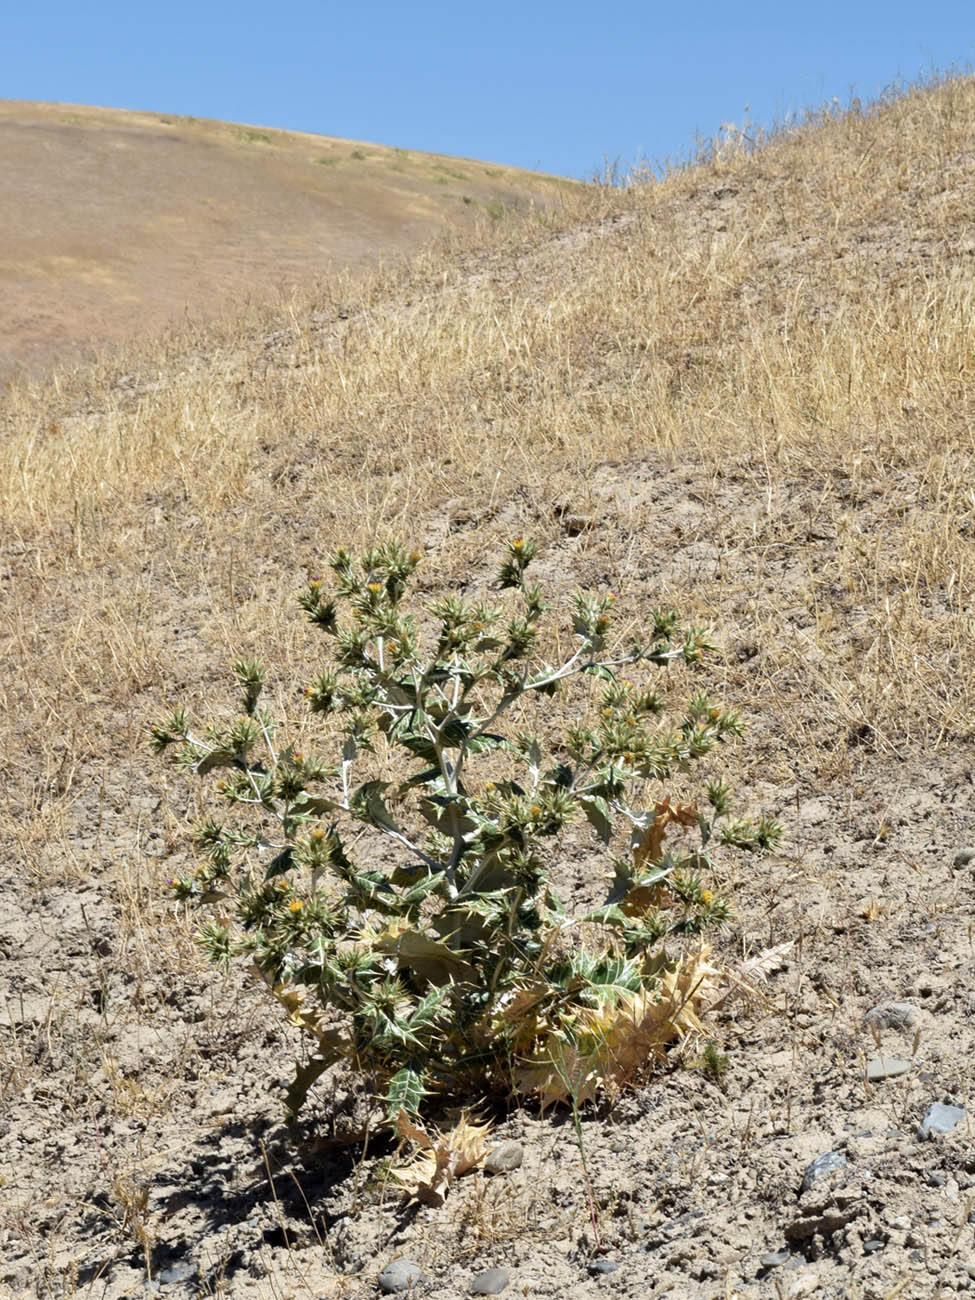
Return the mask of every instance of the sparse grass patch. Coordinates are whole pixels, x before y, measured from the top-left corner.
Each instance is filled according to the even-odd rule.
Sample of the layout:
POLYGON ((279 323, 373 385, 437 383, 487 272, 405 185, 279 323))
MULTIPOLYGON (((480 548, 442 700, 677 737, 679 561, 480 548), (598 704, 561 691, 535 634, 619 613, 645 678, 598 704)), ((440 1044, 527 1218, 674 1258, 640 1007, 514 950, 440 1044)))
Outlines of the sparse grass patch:
POLYGON ((270 144, 273 142, 270 134, 266 131, 255 128, 247 127, 235 127, 232 132, 236 138, 246 143, 261 143, 270 144))

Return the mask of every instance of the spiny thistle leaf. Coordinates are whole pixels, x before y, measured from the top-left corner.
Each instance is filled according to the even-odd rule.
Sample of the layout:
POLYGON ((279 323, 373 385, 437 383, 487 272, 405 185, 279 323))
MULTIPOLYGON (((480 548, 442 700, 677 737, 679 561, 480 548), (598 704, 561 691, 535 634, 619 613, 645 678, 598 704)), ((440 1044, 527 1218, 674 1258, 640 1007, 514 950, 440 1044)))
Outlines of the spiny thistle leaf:
POLYGON ((409 1066, 401 1069, 394 1074, 389 1082, 386 1095, 387 1119, 389 1123, 395 1125, 401 1116, 412 1117, 418 1116, 423 1097, 427 1095, 424 1074, 415 1068, 409 1066))
POLYGON ((580 798, 579 802, 586 817, 603 843, 608 844, 612 838, 613 828, 609 807, 605 799, 599 796, 594 796, 587 798, 580 798))
POLYGON ((453 981, 473 982, 477 981, 477 972, 460 954, 443 943, 432 940, 415 929, 405 927, 401 924, 393 923, 374 940, 374 949, 385 954, 395 955, 400 968, 414 971, 423 981, 440 985, 453 981))

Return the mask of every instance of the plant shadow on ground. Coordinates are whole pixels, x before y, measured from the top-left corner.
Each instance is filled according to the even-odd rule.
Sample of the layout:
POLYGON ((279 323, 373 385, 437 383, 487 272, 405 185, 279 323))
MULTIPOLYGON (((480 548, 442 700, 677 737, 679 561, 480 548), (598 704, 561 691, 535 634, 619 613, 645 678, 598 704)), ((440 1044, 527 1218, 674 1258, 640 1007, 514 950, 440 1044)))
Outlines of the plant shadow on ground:
MULTIPOLYGON (((292 1137, 283 1126, 269 1129, 265 1120, 251 1122, 232 1121, 220 1126, 186 1150, 186 1166, 171 1168, 142 1180, 117 1181, 111 1191, 93 1196, 76 1222, 81 1239, 97 1240, 113 1227, 127 1237, 133 1248, 104 1254, 76 1271, 76 1286, 81 1291, 125 1264, 163 1284, 179 1282, 205 1294, 231 1292, 236 1275, 259 1272, 262 1253, 321 1247, 339 1272, 344 1260, 334 1257, 329 1243, 334 1228, 359 1206, 372 1204, 385 1190, 371 1180, 366 1165, 380 1164, 395 1149, 392 1140, 376 1134, 367 1142, 318 1136, 310 1124, 292 1137), (337 1191, 353 1187, 353 1205, 334 1210, 337 1191), (207 1242, 206 1257, 198 1246, 207 1242)), ((398 1205, 390 1227, 393 1234, 406 1229, 415 1218, 419 1205, 398 1205)))

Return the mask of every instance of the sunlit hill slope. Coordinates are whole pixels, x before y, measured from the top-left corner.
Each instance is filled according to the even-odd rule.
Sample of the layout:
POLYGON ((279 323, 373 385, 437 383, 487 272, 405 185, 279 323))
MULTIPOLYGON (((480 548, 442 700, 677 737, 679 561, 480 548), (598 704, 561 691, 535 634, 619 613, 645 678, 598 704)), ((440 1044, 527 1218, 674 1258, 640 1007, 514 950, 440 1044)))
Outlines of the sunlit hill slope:
POLYGON ((0 101, 0 229, 0 382, 23 369, 39 375, 47 365, 89 359, 99 347, 152 334, 188 318, 195 323, 234 311, 249 297, 267 297, 343 269, 397 261, 447 230, 469 228, 478 219, 550 204, 573 183, 500 166, 315 135, 172 116, 77 106, 0 101))

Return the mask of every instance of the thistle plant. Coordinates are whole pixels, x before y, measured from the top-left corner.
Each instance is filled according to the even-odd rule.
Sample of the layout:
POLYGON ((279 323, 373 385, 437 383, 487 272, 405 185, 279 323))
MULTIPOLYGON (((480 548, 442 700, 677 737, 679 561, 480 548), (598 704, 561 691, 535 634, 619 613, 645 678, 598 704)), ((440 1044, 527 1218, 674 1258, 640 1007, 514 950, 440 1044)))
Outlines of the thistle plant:
POLYGON ((471 1100, 518 1091, 575 1104, 636 1077, 676 1034, 694 1024, 708 967, 668 956, 670 937, 701 934, 727 920, 729 905, 710 885, 714 845, 759 851, 773 847, 782 832, 774 821, 733 819, 728 785, 710 781, 697 803, 676 801, 667 784, 743 729, 741 717, 698 692, 676 714, 654 686, 633 681, 679 661, 696 665, 713 647, 702 629, 684 628, 674 612, 654 609, 643 637, 623 644, 612 637, 615 594, 577 594, 571 601, 571 648, 548 663, 542 592, 526 576, 537 549, 529 539, 509 543, 492 599, 442 598, 418 618, 406 598, 420 555, 391 542, 356 556, 341 548, 331 560, 332 584, 313 578, 298 599, 325 641, 327 662, 304 691, 311 716, 303 728, 330 757, 285 743, 261 701, 266 669, 255 659, 233 665, 242 696, 238 717, 197 733, 180 711, 150 729, 156 751, 173 746, 187 770, 214 781, 213 795, 228 814, 207 819, 192 834, 200 866, 170 884, 176 901, 208 912, 198 938, 216 963, 245 957, 289 1016, 315 1040, 286 1095, 294 1117, 317 1077, 336 1061, 349 1061, 384 1096, 389 1122, 419 1115, 425 1097, 471 1100), (560 896, 559 850, 566 827, 584 818, 610 884, 599 906, 573 916, 560 896))

